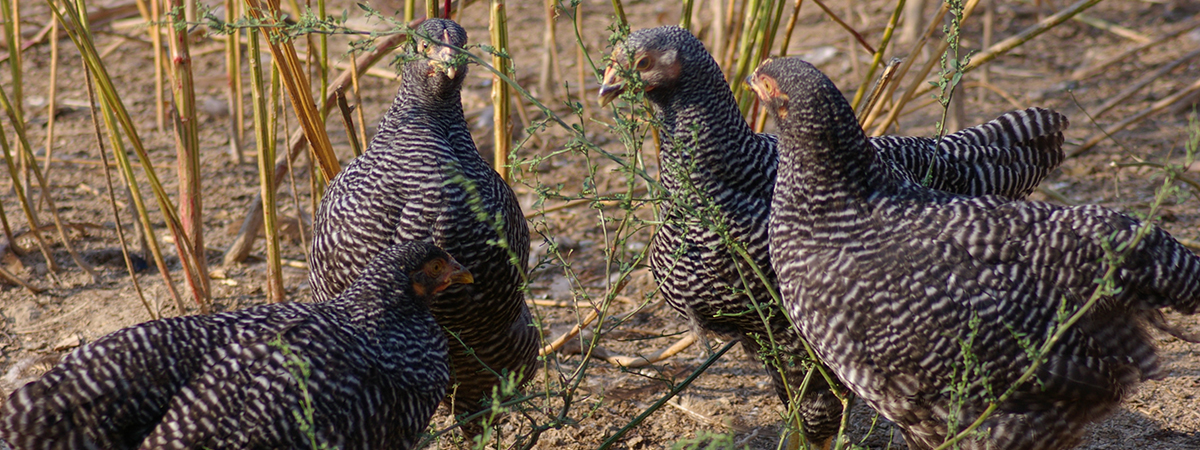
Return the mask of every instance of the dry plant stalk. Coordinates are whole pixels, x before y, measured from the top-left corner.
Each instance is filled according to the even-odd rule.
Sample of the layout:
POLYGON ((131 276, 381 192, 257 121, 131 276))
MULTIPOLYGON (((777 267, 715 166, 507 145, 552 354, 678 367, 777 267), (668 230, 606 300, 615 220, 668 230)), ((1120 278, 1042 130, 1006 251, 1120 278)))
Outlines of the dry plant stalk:
MULTIPOLYGON (((37 164, 30 144, 24 132, 24 122, 19 112, 8 98, 7 94, 0 90, 0 102, 5 110, 17 136, 20 150, 25 159, 32 162, 28 167, 33 173, 39 185, 42 198, 49 208, 56 228, 63 245, 75 263, 89 275, 90 280, 94 283, 98 281, 98 277, 92 269, 78 254, 70 243, 57 208, 50 193, 50 187, 37 164)), ((15 189, 20 185, 13 159, 5 138, 0 137, 0 141, 3 145, 4 155, 15 189)), ((16 189, 23 207, 29 209, 26 214, 32 214, 31 206, 20 190, 16 189)), ((34 226, 31 221, 31 232, 34 226)), ((48 257, 49 253, 43 253, 48 257)))
POLYGON ((1120 37, 1131 40, 1140 44, 1151 43, 1152 39, 1128 28, 1117 25, 1102 19, 1082 14, 1077 14, 1072 19, 1111 33, 1120 37))
POLYGON ((688 332, 672 345, 646 356, 611 356, 605 359, 607 363, 626 368, 638 368, 645 367, 670 358, 694 344, 698 340, 694 333, 688 332))
MULTIPOLYGON (((50 69, 48 85, 46 117, 47 116, 45 147, 45 160, 43 164, 45 176, 50 179, 52 157, 54 148, 55 126, 56 122, 55 113, 57 106, 56 96, 57 92, 58 66, 58 39, 50 39, 50 69)), ((58 36, 58 22, 51 19, 51 36, 58 36)))
POLYGON ((556 11, 555 0, 543 0, 545 28, 543 38, 543 51, 539 73, 539 90, 542 96, 551 99, 557 99, 555 82, 562 80, 557 53, 556 36, 556 25, 555 20, 557 15, 556 11))
MULTIPOLYGON (((242 261, 248 256, 259 233, 263 228, 263 204, 261 194, 257 194, 255 199, 251 200, 248 212, 244 217, 238 234, 223 256, 223 264, 229 265, 242 261)), ((274 173, 273 188, 277 189, 282 183, 284 176, 289 174, 290 161, 294 160, 304 149, 307 142, 303 129, 296 129, 288 139, 289 149, 287 153, 276 158, 274 173)), ((386 37, 377 42, 375 49, 360 56, 354 63, 355 71, 365 71, 407 38, 407 34, 398 33, 386 37)), ((334 104, 327 100, 334 95, 337 88, 344 86, 350 81, 352 71, 348 70, 341 73, 330 85, 330 90, 326 92, 326 106, 334 104)), ((331 111, 327 108, 320 113, 326 117, 331 111)))
MULTIPOLYGON (((862 125, 865 130, 871 127, 882 112, 882 106, 889 100, 893 98, 895 92, 900 86, 902 80, 906 77, 909 70, 916 60, 916 56, 924 47, 931 37, 939 28, 949 8, 949 2, 943 2, 931 20, 926 30, 906 54, 910 55, 903 61, 895 77, 896 81, 877 104, 876 108, 868 111, 866 118, 862 121, 862 125)), ((868 135, 881 135, 895 118, 889 115, 885 125, 877 128, 868 135)), ((919 81, 912 81, 914 86, 919 81)), ((909 91, 916 88, 911 86, 909 91)))
POLYGON ((885 67, 884 71, 879 80, 867 98, 866 102, 858 112, 858 117, 860 126, 864 126, 865 121, 870 112, 877 109, 883 97, 882 93, 888 89, 893 81, 896 73, 901 64, 901 60, 897 58, 893 58, 885 67))
POLYGON ((1186 63, 1200 55, 1200 49, 1197 49, 1172 62, 1167 64, 1153 72, 1144 75, 1119 93, 1111 97, 1092 114, 1092 118, 1095 119, 1100 117, 1117 105, 1122 103, 1128 98, 1149 84, 1178 67, 1186 63))
MULTIPOLYGON (((184 272, 190 284, 199 287, 193 291, 198 296, 197 301, 206 314, 211 302, 209 281, 203 231, 203 194, 201 183, 199 130, 197 124, 192 65, 186 28, 181 23, 168 27, 169 48, 171 55, 171 84, 175 109, 174 122, 177 156, 177 169, 179 185, 179 213, 184 237, 193 250, 188 254, 181 252, 181 259, 190 257, 191 261, 185 261, 183 266, 195 268, 184 272)), ((168 0, 167 4, 171 10, 176 11, 183 7, 181 0, 168 0)))
POLYGON ((22 74, 24 61, 20 36, 21 36, 19 2, 11 0, 0 0, 0 17, 3 21, 6 42, 9 50, 9 62, 12 86, 12 95, 15 100, 13 104, 18 117, 25 117, 23 103, 25 97, 23 93, 23 79, 22 74))
POLYGON ((162 23, 160 0, 148 0, 150 4, 150 21, 148 28, 152 44, 155 75, 155 104, 156 122, 159 131, 165 132, 166 124, 165 101, 163 97, 164 87, 164 68, 166 64, 163 54, 162 35, 159 24, 162 23))
POLYGON ((1197 81, 1173 94, 1154 103, 1149 107, 1136 114, 1132 115, 1117 123, 1104 128, 1101 132, 1094 135, 1072 152, 1068 154, 1068 158, 1076 157, 1085 153, 1101 141, 1115 133, 1143 120, 1200 90, 1200 78, 1197 81))
POLYGON ((799 16, 803 0, 796 0, 793 10, 787 25, 784 39, 782 43, 778 54, 781 56, 786 56, 788 49, 794 30, 797 21, 799 16))
MULTIPOLYGON (((508 165, 509 154, 511 150, 511 99, 507 84, 497 76, 493 75, 491 97, 493 109, 494 168, 506 182, 510 181, 510 175, 508 165)), ((510 65, 507 55, 508 41, 507 23, 504 0, 491 0, 489 30, 491 37, 491 42, 495 52, 492 56, 492 65, 501 73, 508 74, 510 65)))
MULTIPOLYGON (((931 57, 912 80, 908 89, 898 102, 893 106, 892 110, 882 124, 873 131, 872 135, 880 135, 897 119, 909 101, 932 90, 932 86, 924 81, 934 66, 939 62, 939 58, 931 57), (923 86, 928 89, 917 91, 923 86)), ((949 4, 944 2, 942 10, 938 13, 937 20, 931 22, 930 27, 926 34, 918 44, 919 48, 935 30, 939 27, 949 4)), ((969 0, 963 7, 960 23, 965 23, 979 2, 975 0, 969 0)), ((949 42, 943 40, 933 54, 938 55, 944 54, 949 47, 949 42)), ((905 76, 907 67, 901 67, 901 77, 905 76)), ((972 58, 970 65, 974 64, 977 56, 972 58)), ((869 114, 868 123, 874 118, 869 114)), ((966 68, 959 71, 965 73, 966 68)), ((915 55, 915 52, 909 54, 915 55)), ((914 59, 910 57, 910 61, 914 59)))
POLYGON ((38 288, 26 282, 2 267, 0 267, 0 277, 9 282, 20 286, 26 289, 33 294, 38 294, 44 291, 44 289, 38 288))
POLYGON ((267 236, 267 259, 268 265, 267 288, 269 302, 277 303, 284 301, 276 221, 276 209, 274 177, 274 140, 271 135, 272 122, 267 111, 265 88, 261 64, 261 50, 258 30, 251 28, 249 32, 249 59, 254 126, 257 148, 260 184, 260 194, 264 206, 262 218, 267 236))
MULTIPOLYGON (((90 72, 84 71, 89 98, 89 110, 94 134, 100 154, 108 192, 109 203, 112 208, 116 232, 121 249, 126 268, 139 299, 150 315, 151 320, 157 320, 161 317, 158 312, 157 304, 152 306, 145 296, 133 266, 121 218, 120 209, 115 198, 115 190, 112 178, 112 172, 107 159, 98 117, 98 106, 90 72)), ((181 302, 178 307, 182 308, 181 302)))
MULTIPOLYGON (((235 28, 225 40, 225 59, 227 90, 227 101, 230 117, 230 145, 231 155, 239 166, 244 162, 244 153, 242 149, 244 120, 242 83, 241 79, 240 30, 235 28)), ((234 0, 225 0, 225 21, 232 23, 238 18, 237 9, 238 2, 234 0)))
POLYGON ((1087 78, 1093 77, 1106 69, 1110 66, 1127 58, 1132 55, 1141 53, 1145 49, 1175 38, 1195 28, 1200 25, 1200 15, 1178 26, 1172 31, 1148 43, 1133 47, 1101 62, 1089 67, 1079 69, 1071 74, 1070 80, 1078 81, 1087 78))
POLYGON ((350 142, 353 155, 356 158, 362 155, 363 151, 362 146, 355 133, 354 123, 352 115, 352 109, 347 102, 342 88, 335 90, 336 96, 336 103, 341 113, 341 117, 347 134, 348 141, 350 142))
MULTIPOLYGON (((1 203, 0 206, 0 225, 2 223, 3 231, 7 240, 7 247, 13 251, 18 256, 24 256, 26 253, 24 249, 21 249, 16 240, 10 224, 8 220, 7 215, 1 203)), ((0 130, 0 139, 5 139, 2 130, 0 130)), ((4 254, 0 251, 0 255, 4 254)))
POLYGON ((856 40, 868 53, 873 54, 877 51, 868 43, 866 41, 859 32, 845 22, 819 0, 813 0, 826 14, 829 17, 853 36, 856 40))
MULTIPOLYGON (((324 114, 319 114, 309 91, 310 85, 302 64, 291 41, 280 40, 281 36, 271 36, 269 31, 267 42, 273 57, 274 63, 278 66, 288 93, 315 160, 326 180, 332 180, 340 170, 340 166, 324 128, 324 114)), ((279 25, 279 0, 266 0, 265 4, 258 0, 246 0, 249 11, 255 18, 263 21, 265 25, 279 25)), ((330 104, 325 100, 324 105, 330 104)))
MULTIPOLYGON (((16 193, 23 212, 30 227, 30 232, 34 237, 47 263, 48 270, 53 274, 57 274, 59 267, 50 252, 47 242, 40 232, 40 223, 35 212, 29 202, 19 178, 19 174, 10 151, 7 134, 4 130, 0 130, 0 147, 3 151, 6 164, 13 184, 13 188, 16 193)), ((15 240, 7 224, 7 219, 5 216, 6 233, 11 244, 16 248, 15 240)), ((0 95, 6 95, 0 89, 0 95)))
POLYGON ((362 106, 362 99, 360 85, 359 70, 356 64, 352 61, 349 65, 350 77, 356 105, 360 106, 355 108, 358 116, 358 126, 357 130, 358 134, 358 141, 362 146, 369 142, 366 133, 365 123, 366 122, 362 106))
MULTIPOLYGON (((860 108, 860 104, 868 86, 882 60, 884 51, 886 50, 890 42, 901 13, 905 4, 905 0, 899 0, 893 12, 885 29, 879 48, 874 52, 871 65, 856 92, 851 103, 853 109, 859 113, 860 119, 860 124, 865 115, 862 113, 870 108, 860 108)), ((887 80, 891 75, 885 75, 883 79, 887 80)))
MULTIPOLYGON (((1076 15, 1100 2, 1102 0, 1081 0, 1064 9, 1011 37, 997 43, 972 57, 969 63, 961 68, 964 74, 985 64, 1047 31, 1076 15)), ((910 98, 914 98, 928 93, 934 88, 927 84, 923 89, 916 91, 910 98)))
MULTIPOLYGON (((141 201, 135 178, 122 143, 119 138, 120 130, 124 132, 137 156, 177 248, 183 262, 193 261, 186 256, 192 253, 190 243, 182 237, 182 230, 176 209, 163 188, 132 120, 93 44, 88 26, 74 5, 67 1, 61 7, 47 0, 49 6, 83 56, 85 68, 90 71, 97 86, 106 124, 116 154, 137 207, 142 225, 148 232, 152 229, 144 205, 141 201)), ((156 239, 149 239, 159 268, 165 278, 170 278, 160 252, 156 250, 157 244, 156 239)), ((172 294, 180 308, 181 314, 185 311, 172 283, 167 282, 172 294)), ((195 298, 204 298, 197 291, 199 286, 191 285, 195 298)), ((185 270, 194 270, 194 266, 189 268, 185 263, 185 270)))

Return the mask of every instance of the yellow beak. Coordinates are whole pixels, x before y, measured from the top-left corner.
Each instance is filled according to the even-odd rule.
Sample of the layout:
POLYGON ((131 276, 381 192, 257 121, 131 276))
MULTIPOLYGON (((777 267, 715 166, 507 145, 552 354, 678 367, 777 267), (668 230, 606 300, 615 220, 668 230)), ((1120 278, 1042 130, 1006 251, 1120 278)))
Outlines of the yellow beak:
POLYGON ((598 95, 598 102, 601 107, 605 106, 625 91, 625 82, 621 77, 618 69, 615 65, 611 65, 606 68, 598 95))

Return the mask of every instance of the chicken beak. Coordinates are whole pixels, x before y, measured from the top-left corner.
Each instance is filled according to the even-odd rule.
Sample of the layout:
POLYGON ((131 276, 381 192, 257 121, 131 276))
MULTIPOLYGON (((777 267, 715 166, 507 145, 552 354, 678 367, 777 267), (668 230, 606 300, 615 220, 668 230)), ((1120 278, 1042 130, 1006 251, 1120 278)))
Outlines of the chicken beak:
POLYGON ((472 284, 474 281, 473 276, 469 270, 456 261, 452 262, 452 269, 446 277, 447 279, 447 285, 458 284, 472 284))
MULTIPOLYGON (((472 274, 461 264, 451 258, 449 262, 449 266, 438 276, 436 286, 431 294, 437 294, 456 284, 472 284, 474 281, 472 274)), ((419 289, 416 293, 420 296, 425 296, 419 289)))
POLYGON ((618 67, 615 65, 611 65, 606 68, 598 96, 598 102, 601 107, 605 107, 625 90, 625 82, 620 76, 618 67))
MULTIPOLYGON (((453 79, 457 76, 459 65, 455 60, 456 50, 452 47, 448 45, 439 45, 429 51, 430 64, 438 67, 446 74, 448 78, 453 79)), ((447 44, 452 41, 448 31, 445 31, 442 37, 442 42, 447 44)))
POLYGON ((762 93, 760 92, 758 87, 755 82, 755 74, 751 74, 746 76, 743 81, 745 85, 749 88, 758 96, 761 101, 765 101, 766 99, 762 97, 762 93))

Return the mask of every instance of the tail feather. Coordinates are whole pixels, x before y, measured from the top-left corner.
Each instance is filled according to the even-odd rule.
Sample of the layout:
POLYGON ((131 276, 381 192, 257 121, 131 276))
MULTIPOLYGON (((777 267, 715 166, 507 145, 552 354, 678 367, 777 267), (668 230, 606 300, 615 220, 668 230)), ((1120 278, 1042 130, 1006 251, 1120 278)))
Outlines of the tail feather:
POLYGON ((1137 251, 1133 252, 1125 263, 1126 271, 1121 277, 1131 277, 1137 291, 1130 293, 1142 303, 1138 307, 1148 309, 1170 308, 1183 314, 1195 314, 1200 306, 1200 258, 1173 238, 1168 232, 1156 227, 1139 243, 1137 251))
POLYGON ((983 195, 999 195, 1015 199, 1024 198, 1054 169, 1065 159, 1062 149, 1063 131, 1070 125, 1066 117, 1052 110, 1037 108, 1031 108, 1004 114, 989 122, 948 135, 938 141, 926 138, 885 136, 870 139, 870 143, 881 155, 883 160, 895 165, 892 171, 911 182, 923 183, 925 173, 931 174, 928 187, 952 193, 974 196, 983 195))

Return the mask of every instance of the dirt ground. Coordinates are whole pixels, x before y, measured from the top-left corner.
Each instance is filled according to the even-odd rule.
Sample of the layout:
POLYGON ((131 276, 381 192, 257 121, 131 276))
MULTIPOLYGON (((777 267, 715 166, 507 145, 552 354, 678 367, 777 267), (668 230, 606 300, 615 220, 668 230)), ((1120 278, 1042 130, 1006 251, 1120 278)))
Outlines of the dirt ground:
MULTIPOLYGON (((92 282, 71 260, 61 244, 51 249, 62 270, 52 275, 37 250, 18 258, 4 242, 2 266, 45 292, 35 294, 18 286, 0 285, 0 395, 44 371, 60 355, 115 330, 151 319, 138 298, 123 262, 91 122, 78 53, 65 37, 60 46, 55 138, 50 178, 59 213, 69 225, 71 242, 96 269, 100 281, 92 282)), ((1079 21, 1069 21, 989 64, 986 84, 978 71, 965 77, 965 124, 975 125, 1010 110, 1034 106, 1054 108, 1072 119, 1065 147, 1069 153, 1108 126, 1129 118, 1197 81, 1200 59, 1194 57, 1159 75, 1145 87, 1092 121, 1099 106, 1148 75, 1200 48, 1200 28, 1150 46, 1092 76, 1074 79, 1072 73, 1183 27, 1200 14, 1200 2, 1165 0, 1102 3, 1086 12, 1089 19, 1116 24, 1129 32, 1122 35, 1079 21)), ((258 189, 252 133, 246 130, 246 161, 240 164, 230 155, 222 43, 201 36, 192 47, 202 113, 205 229, 216 311, 229 311, 266 302, 262 240, 246 262, 222 267, 221 260, 258 189)), ((759 364, 736 348, 701 374, 692 385, 626 435, 614 448, 665 448, 701 434, 728 434, 736 447, 776 448, 783 409, 759 364)), ((1031 198, 1042 201, 1098 204, 1137 213, 1147 211, 1163 174, 1140 163, 1180 162, 1187 131, 1186 108, 1173 107, 1130 126, 1057 169, 1031 198)), ((616 226, 601 227, 598 217, 621 217, 618 207, 579 205, 552 210, 531 218, 535 246, 530 299, 549 340, 575 325, 588 312, 552 303, 601 298, 612 279, 604 262, 616 226), (560 260, 547 255, 543 239, 555 241, 568 256, 560 260), (564 276, 564 260, 578 278, 564 276)), ((1200 449, 1200 347, 1162 334, 1158 339, 1164 377, 1144 383, 1118 413, 1092 426, 1081 449, 1200 449)), ((593 449, 695 371, 724 341, 713 337, 664 362, 640 369, 623 369, 601 361, 589 364, 567 416, 571 424, 542 434, 536 448, 593 449)), ((152 62, 145 32, 127 20, 97 26, 97 48, 108 49, 105 60, 167 187, 175 194, 174 135, 155 126, 152 62)), ((546 158, 513 183, 527 213, 560 206, 563 200, 539 200, 537 187, 561 185, 561 193, 578 194, 588 185, 603 193, 623 190, 625 176, 601 156, 562 151, 568 134, 552 125, 515 152, 521 159, 546 158)), ((674 312, 656 299, 649 271, 640 268, 609 310, 627 320, 607 327, 600 346, 614 355, 650 354, 675 342, 688 330, 674 312)), ((854 91, 870 57, 812 3, 805 2, 789 54, 807 56, 846 92, 854 91)), ((568 115, 561 81, 554 96, 537 89, 544 23, 540 2, 512 2, 507 6, 517 80, 560 114, 568 115)), ((593 142, 621 155, 626 150, 608 128, 613 112, 596 107, 597 76, 586 65, 584 97, 578 98, 579 66, 570 16, 558 17, 557 63, 574 102, 587 102, 585 120, 576 119, 593 142)), ((293 224, 284 247, 284 284, 290 301, 308 300, 304 248, 293 223, 311 213, 307 161, 297 161, 296 203, 286 183, 280 195, 280 210, 293 224)), ((25 51, 24 98, 31 140, 41 158, 45 153, 50 47, 43 42, 25 51)), ((491 158, 490 78, 484 69, 473 68, 462 99, 481 151, 491 158)), ((1160 225, 1182 240, 1200 242, 1200 188, 1188 187, 1167 201, 1160 225)), ((995 5, 994 40, 1010 37, 1067 5, 1066 1, 995 5)), ((601 65, 613 14, 609 0, 585 0, 580 8, 582 38, 596 65, 601 65)), ((893 2, 875 0, 830 6, 871 43, 878 43, 893 2)), ((862 405, 856 409, 848 436, 870 448, 904 448, 902 439, 882 418, 865 439, 875 415, 862 405)), ((625 4, 633 29, 679 23, 679 7, 673 2, 639 1, 625 4)), ((396 79, 370 76, 362 80, 362 99, 369 132, 395 95, 396 79)), ((164 317, 197 313, 194 303, 179 312, 154 267, 137 274, 142 289, 164 317)), ((555 389, 581 365, 579 354, 557 353, 528 392, 555 389)), ((0 200, 25 249, 36 249, 8 179, 0 200)), ((897 134, 930 135, 941 109, 928 107, 901 118, 897 134)), ((470 4, 460 19, 474 43, 487 43, 487 7, 470 4)), ((49 14, 42 2, 22 2, 26 40, 48 23, 49 14)), ((963 27, 963 48, 982 48, 982 10, 963 27)), ((378 22, 365 23, 360 10, 344 0, 330 2, 331 11, 349 10, 352 28, 378 28, 378 22)), ((332 119, 327 129, 344 162, 351 158, 341 121, 332 119)), ((650 228, 629 234, 620 251, 631 255, 646 247, 650 228)), ((1200 316, 1169 318, 1190 333, 1200 333, 1200 316)), ((520 434, 529 421, 513 417, 500 429, 520 434)), ((698 23, 707 24, 712 13, 708 2, 697 2, 698 23)), ((172 276, 182 292, 186 290, 177 259, 171 256, 172 276)), ((6 64, 0 64, 0 85, 11 94, 12 81, 6 64)), ((338 56, 345 50, 348 38, 333 37, 329 48, 338 56)), ((395 13, 402 1, 371 4, 385 14, 395 13)), ((169 234, 159 218, 153 233, 162 242, 169 234)), ((1186 177, 1200 180, 1200 165, 1193 165, 1186 177)), ((652 157, 645 161, 650 174, 658 168, 652 157)), ((119 0, 98 2, 109 7, 125 4, 119 0)), ((440 412, 434 423, 445 425, 448 419, 440 412)), ((52 223, 43 206, 42 222, 52 223)), ((637 216, 651 218, 648 207, 637 216)))

